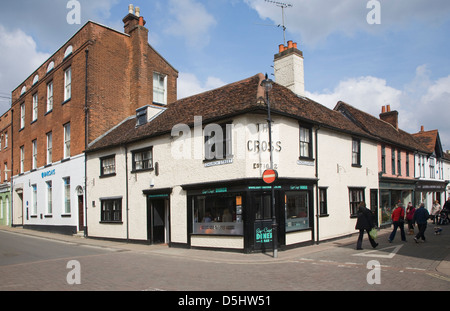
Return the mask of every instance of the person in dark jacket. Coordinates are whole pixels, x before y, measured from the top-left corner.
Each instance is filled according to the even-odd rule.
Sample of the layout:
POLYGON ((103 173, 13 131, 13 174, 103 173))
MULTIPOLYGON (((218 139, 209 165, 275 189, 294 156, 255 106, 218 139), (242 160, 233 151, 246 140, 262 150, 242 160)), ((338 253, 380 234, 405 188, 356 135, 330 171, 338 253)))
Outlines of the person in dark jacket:
POLYGON ((373 223, 373 217, 372 212, 368 209, 366 207, 365 202, 361 202, 358 208, 357 217, 357 222, 355 228, 355 229, 359 230, 359 236, 357 241, 357 245, 356 249, 358 250, 362 250, 362 243, 364 232, 365 231, 367 232, 369 239, 370 243, 374 249, 375 248, 379 245, 375 241, 370 235, 369 233, 371 229, 375 227, 373 223))
POLYGON ((421 203, 419 208, 415 211, 413 218, 413 222, 418 224, 417 225, 419 230, 419 232, 414 238, 415 242, 418 243, 418 239, 421 238, 425 242, 425 238, 424 234, 427 227, 427 221, 430 215, 429 214, 428 210, 424 208, 424 204, 422 203, 421 203))

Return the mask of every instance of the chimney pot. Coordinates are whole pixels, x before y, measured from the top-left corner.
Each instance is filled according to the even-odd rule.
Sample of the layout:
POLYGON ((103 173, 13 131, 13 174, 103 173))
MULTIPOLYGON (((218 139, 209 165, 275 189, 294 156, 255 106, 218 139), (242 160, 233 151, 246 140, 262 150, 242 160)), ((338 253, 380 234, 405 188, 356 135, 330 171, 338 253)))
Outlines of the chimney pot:
POLYGON ((135 5, 131 4, 128 6, 129 14, 134 14, 134 6, 135 5))
POLYGON ((288 42, 288 47, 289 49, 293 47, 293 41, 291 40, 289 41, 288 42))
POLYGON ((140 17, 140 7, 136 7, 135 10, 135 15, 138 17, 140 17))
POLYGON ((382 113, 385 113, 386 111, 386 106, 382 106, 382 113))
POLYGON ((421 132, 424 132, 424 126, 422 124, 421 128, 421 132))
POLYGON ((390 112, 391 110, 391 109, 390 105, 387 105, 387 112, 390 112))
POLYGON ((293 47, 297 49, 297 43, 293 43, 293 47))

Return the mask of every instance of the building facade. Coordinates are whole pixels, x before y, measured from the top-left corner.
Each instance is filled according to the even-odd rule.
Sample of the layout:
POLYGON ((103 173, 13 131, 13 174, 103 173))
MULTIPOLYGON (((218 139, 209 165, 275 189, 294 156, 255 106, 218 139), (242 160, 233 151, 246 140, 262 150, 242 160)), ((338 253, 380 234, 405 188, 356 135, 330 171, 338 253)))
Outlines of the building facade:
POLYGON ((178 72, 148 44, 148 30, 145 26, 145 21, 131 5, 129 14, 123 19, 125 32, 123 33, 93 22, 88 22, 53 55, 12 92, 12 128, 14 143, 12 149, 13 169, 13 225, 36 229, 74 233, 84 229, 86 222, 86 211, 85 186, 86 170, 84 152, 88 144, 127 117, 135 113, 136 108, 148 103, 164 106, 176 99, 176 83, 178 72))
POLYGON ((9 110, 0 117, 0 225, 10 225, 12 217, 11 204, 11 135, 11 110, 9 110))
POLYGON ((438 130, 425 131, 423 126, 421 130, 413 135, 424 147, 422 152, 418 152, 415 156, 415 176, 417 180, 416 189, 416 200, 424 203, 426 208, 430 211, 434 202, 436 201, 443 205, 447 198, 446 193, 448 182, 448 178, 446 178, 444 164, 446 160, 446 156, 441 144, 438 130))
POLYGON ((271 144, 268 133, 266 94, 261 84, 265 76, 259 75, 173 103, 163 111, 155 112, 152 106, 137 110, 136 118, 130 118, 89 146, 87 153, 88 211, 88 231, 90 237, 130 240, 146 243, 166 243, 171 246, 228 249, 250 252, 271 249, 274 237, 280 247, 293 247, 348 235, 354 232, 358 204, 363 201, 371 203, 371 192, 378 187, 377 164, 377 143, 372 137, 340 114, 306 98, 298 96, 286 87, 274 83, 269 95, 273 122, 271 144), (261 176, 270 166, 270 149, 273 156, 273 165, 279 174, 274 186, 274 214, 271 203, 272 186, 264 183, 261 176), (278 224, 276 231, 272 231, 273 216, 278 224), (335 151, 336 145, 343 146, 335 151))
POLYGON ((343 102, 339 102, 334 109, 339 111, 345 116, 361 128, 375 137, 377 137, 378 143, 377 149, 378 165, 376 172, 379 178, 378 193, 380 207, 378 214, 378 223, 382 225, 391 223, 391 213, 399 202, 406 206, 410 203, 416 205, 421 202, 415 195, 416 191, 415 160, 416 155, 421 152, 425 152, 425 148, 421 144, 413 135, 399 129, 398 124, 398 111, 391 111, 390 105, 383 106, 379 119, 355 108, 350 105, 343 102))

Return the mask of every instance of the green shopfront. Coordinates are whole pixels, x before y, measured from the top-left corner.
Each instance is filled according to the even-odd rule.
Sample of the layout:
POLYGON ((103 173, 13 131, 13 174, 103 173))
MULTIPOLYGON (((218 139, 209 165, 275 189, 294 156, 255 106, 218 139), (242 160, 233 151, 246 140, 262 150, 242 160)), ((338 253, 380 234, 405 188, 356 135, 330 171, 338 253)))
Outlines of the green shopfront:
MULTIPOLYGON (((272 186, 265 184, 262 180, 252 179, 239 180, 181 186, 187 193, 187 214, 189 247, 196 247, 191 244, 191 240, 196 237, 209 238, 219 237, 223 239, 235 239, 239 236, 243 241, 243 251, 247 253, 269 250, 273 249, 272 206, 271 207, 272 186)), ((277 247, 283 249, 311 243, 314 239, 314 217, 314 191, 317 180, 293 179, 279 179, 274 183, 275 214, 277 226, 277 247)))

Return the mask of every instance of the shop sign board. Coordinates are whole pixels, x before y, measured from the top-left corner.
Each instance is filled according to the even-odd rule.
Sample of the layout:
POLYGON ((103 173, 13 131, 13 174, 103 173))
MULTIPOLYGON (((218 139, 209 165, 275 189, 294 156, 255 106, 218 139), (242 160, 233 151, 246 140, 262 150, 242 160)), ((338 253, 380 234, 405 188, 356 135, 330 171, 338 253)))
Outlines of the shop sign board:
POLYGON ((263 249, 272 248, 273 246, 272 222, 270 221, 259 221, 255 222, 255 249, 263 249))

